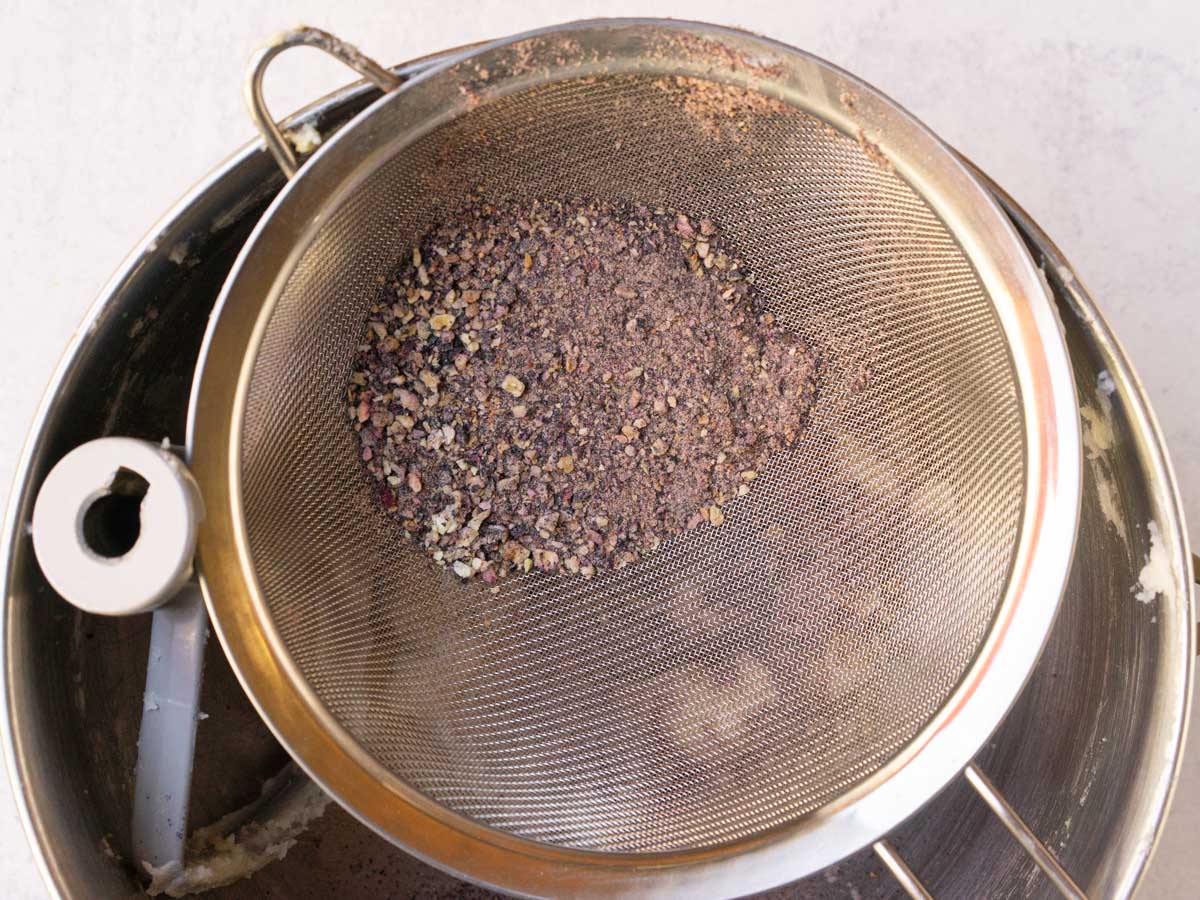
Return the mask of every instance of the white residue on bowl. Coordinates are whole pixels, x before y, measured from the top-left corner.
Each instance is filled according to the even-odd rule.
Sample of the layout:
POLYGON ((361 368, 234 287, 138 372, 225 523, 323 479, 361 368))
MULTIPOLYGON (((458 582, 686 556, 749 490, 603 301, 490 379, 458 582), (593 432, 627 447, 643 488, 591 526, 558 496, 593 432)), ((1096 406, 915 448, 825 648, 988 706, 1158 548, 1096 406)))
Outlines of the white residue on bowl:
POLYGON ((311 121, 307 121, 287 131, 286 136, 297 152, 301 154, 308 154, 320 146, 323 141, 323 137, 311 121))
POLYGON ((1089 459, 1095 459, 1113 447, 1115 443, 1115 435, 1108 410, 1102 401, 1100 409, 1087 405, 1081 406, 1080 410, 1083 426, 1083 439, 1085 451, 1089 459))
MULTIPOLYGON (((271 862, 283 859, 310 823, 322 816, 331 799, 314 783, 305 779, 279 805, 275 811, 261 820, 253 818, 255 804, 230 814, 207 826, 196 830, 188 839, 186 866, 176 861, 157 867, 143 861, 143 866, 152 879, 146 891, 151 897, 163 894, 173 897, 182 897, 234 883, 250 876, 271 862), (247 817, 251 819, 231 834, 232 824, 247 817)), ((295 776, 286 771, 263 786, 266 793, 273 791, 280 778, 295 776)))
POLYGON ((177 265, 183 265, 188 257, 188 247, 189 243, 188 238, 175 243, 171 248, 168 254, 169 261, 177 265))
POLYGON ((1106 389, 1110 385, 1115 391, 1115 385, 1107 371, 1102 371, 1098 379, 1096 392, 1097 404, 1082 404, 1080 409, 1085 457, 1095 485, 1100 510, 1106 521, 1115 529, 1122 540, 1128 540, 1127 526, 1120 508, 1119 497, 1108 452, 1116 445, 1116 435, 1113 427, 1111 391, 1106 389))
POLYGON ((1118 493, 1114 483, 1107 471, 1107 467, 1093 463, 1093 468, 1097 493, 1097 497, 1101 512, 1107 522, 1114 527, 1124 541, 1128 538, 1125 521, 1121 514, 1118 502, 1118 493))
POLYGON ((1136 600, 1145 603, 1151 603, 1158 595, 1169 596, 1175 585, 1171 563, 1157 523, 1151 519, 1147 524, 1150 540, 1150 549, 1145 563, 1139 573, 1137 583, 1132 589, 1136 600))

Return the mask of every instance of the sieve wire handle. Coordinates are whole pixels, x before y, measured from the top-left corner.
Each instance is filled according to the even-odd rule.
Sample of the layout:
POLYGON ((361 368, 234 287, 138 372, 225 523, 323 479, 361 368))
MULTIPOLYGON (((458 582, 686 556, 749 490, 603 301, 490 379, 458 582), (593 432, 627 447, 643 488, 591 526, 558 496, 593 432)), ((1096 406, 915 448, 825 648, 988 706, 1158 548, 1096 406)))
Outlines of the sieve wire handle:
POLYGON ((1027 854, 1050 880, 1064 898, 1071 900, 1087 900, 1087 896, 1066 871, 1052 851, 1037 837, 1004 796, 975 763, 970 763, 962 774, 1027 854))
POLYGON ((244 86, 244 93, 251 117, 281 169, 290 180, 300 168, 295 151, 267 109, 262 88, 264 75, 271 61, 286 49, 299 46, 313 47, 322 50, 357 72, 386 93, 401 86, 404 80, 362 53, 357 48, 322 30, 306 26, 301 26, 278 35, 252 57, 244 86))
MULTIPOLYGON (((1009 802, 977 765, 973 761, 964 769, 963 776, 1027 854, 1043 872, 1062 896, 1068 900, 1087 900, 1087 896, 1067 872, 1053 852, 1038 838, 1009 802)), ((912 900, 933 900, 933 896, 901 857, 892 844, 884 838, 873 844, 873 849, 912 900)))
POLYGON ((932 896, 902 858, 890 842, 885 839, 881 839, 873 844, 873 849, 912 900, 933 900, 932 896))

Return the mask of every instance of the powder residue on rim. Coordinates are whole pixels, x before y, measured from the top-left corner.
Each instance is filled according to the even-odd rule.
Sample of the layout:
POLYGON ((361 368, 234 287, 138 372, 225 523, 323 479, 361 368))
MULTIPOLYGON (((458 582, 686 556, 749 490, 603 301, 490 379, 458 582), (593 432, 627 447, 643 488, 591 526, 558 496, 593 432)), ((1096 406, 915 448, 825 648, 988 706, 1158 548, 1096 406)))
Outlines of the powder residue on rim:
POLYGON ((600 62, 600 53, 595 48, 587 55, 578 41, 569 37, 551 34, 535 36, 518 41, 494 51, 494 58, 487 62, 475 57, 453 64, 448 71, 461 77, 459 89, 470 109, 485 101, 487 91, 495 75, 502 74, 504 78, 521 78, 531 76, 549 77, 553 67, 563 68, 573 63, 578 64, 588 61, 595 63, 600 62))
POLYGON ((707 68, 714 67, 755 77, 767 79, 780 77, 787 68, 782 62, 756 59, 722 41, 698 34, 684 32, 665 35, 651 52, 651 56, 660 60, 672 61, 682 59, 707 68))
POLYGON ((757 118, 783 115, 793 111, 793 107, 758 90, 691 76, 661 77, 654 82, 656 87, 676 99, 701 132, 714 139, 741 143, 757 118))
POLYGON ((864 153, 877 165, 886 171, 891 172, 894 168, 890 159, 882 149, 877 141, 868 136, 865 130, 860 127, 857 131, 857 141, 864 153))

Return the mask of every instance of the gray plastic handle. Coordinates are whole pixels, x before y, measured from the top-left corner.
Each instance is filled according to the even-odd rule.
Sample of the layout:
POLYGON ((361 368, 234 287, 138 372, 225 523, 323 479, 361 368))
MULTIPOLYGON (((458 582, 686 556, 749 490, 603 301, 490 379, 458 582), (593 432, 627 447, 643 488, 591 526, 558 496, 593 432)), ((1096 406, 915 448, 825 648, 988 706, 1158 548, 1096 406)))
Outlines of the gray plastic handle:
POLYGON ((190 581, 169 604, 154 611, 138 747, 132 825, 132 845, 136 860, 153 876, 184 867, 190 792, 204 655, 209 629, 206 608, 198 584, 190 581))

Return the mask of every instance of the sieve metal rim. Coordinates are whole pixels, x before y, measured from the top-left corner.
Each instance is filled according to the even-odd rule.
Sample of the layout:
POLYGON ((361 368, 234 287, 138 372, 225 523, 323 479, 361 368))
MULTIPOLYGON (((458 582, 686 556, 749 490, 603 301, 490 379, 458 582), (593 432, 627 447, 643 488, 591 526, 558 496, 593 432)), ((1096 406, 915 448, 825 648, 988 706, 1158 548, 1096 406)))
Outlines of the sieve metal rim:
POLYGON ((913 811, 963 767, 1003 716, 1035 661, 1057 606, 1072 548, 1079 497, 1079 429, 1066 351, 1048 295, 1012 226, 979 184, 933 135, 874 89, 815 57, 763 38, 715 26, 650 20, 616 20, 560 26, 515 36, 458 54, 408 83, 402 91, 412 91, 466 58, 485 56, 519 41, 600 31, 696 35, 787 60, 809 79, 805 96, 787 96, 851 133, 864 127, 957 236, 998 305, 1005 334, 1026 353, 1014 359, 1031 428, 1027 472, 1030 495, 1008 593, 986 644, 951 701, 901 755, 830 807, 782 828, 722 847, 665 854, 604 854, 540 844, 495 831, 437 806, 380 768, 326 712, 299 676, 273 628, 254 577, 241 520, 238 440, 247 380, 282 274, 349 170, 361 174, 375 121, 396 97, 383 97, 325 145, 277 199, 252 234, 226 284, 202 350, 189 419, 189 453, 210 513, 200 529, 199 567, 218 634, 244 687, 278 737, 319 782, 365 822, 427 860, 481 882, 525 893, 677 895, 688 890, 735 894, 788 881, 828 864, 884 833, 913 811), (838 101, 846 90, 858 96, 853 113, 838 101))

